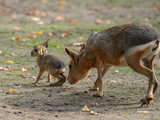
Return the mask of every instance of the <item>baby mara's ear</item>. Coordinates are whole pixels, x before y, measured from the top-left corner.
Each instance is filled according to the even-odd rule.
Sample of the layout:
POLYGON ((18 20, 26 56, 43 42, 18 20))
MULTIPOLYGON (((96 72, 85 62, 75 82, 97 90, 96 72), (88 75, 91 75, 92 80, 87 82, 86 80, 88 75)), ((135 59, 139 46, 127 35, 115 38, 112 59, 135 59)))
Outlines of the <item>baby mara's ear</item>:
POLYGON ((40 55, 44 55, 44 52, 42 48, 40 48, 40 52, 39 50, 40 55))
POLYGON ((41 55, 46 55, 47 53, 47 49, 45 48, 40 48, 39 53, 41 55))
POLYGON ((48 48, 48 42, 51 40, 48 39, 47 41, 43 43, 43 46, 46 48, 48 48))

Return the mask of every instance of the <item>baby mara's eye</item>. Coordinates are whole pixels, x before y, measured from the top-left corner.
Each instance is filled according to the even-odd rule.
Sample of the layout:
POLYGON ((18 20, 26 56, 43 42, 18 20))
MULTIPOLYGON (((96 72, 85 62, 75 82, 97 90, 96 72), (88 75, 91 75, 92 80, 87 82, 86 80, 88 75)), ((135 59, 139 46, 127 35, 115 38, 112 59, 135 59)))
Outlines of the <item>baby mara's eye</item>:
POLYGON ((33 51, 38 52, 38 50, 36 49, 33 51))

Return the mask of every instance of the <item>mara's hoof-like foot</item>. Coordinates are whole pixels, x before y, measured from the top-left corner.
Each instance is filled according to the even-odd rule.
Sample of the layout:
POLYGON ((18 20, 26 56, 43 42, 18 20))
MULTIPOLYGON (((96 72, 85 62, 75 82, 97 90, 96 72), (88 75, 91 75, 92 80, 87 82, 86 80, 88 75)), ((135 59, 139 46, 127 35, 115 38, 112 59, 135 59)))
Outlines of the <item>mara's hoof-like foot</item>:
POLYGON ((93 95, 93 97, 101 97, 102 99, 103 95, 103 92, 102 91, 98 91, 97 94, 93 95))
POLYGON ((104 97, 97 94, 93 94, 93 97, 100 98, 104 97))
POLYGON ((55 83, 50 84, 50 86, 55 87, 63 86, 63 85, 65 82, 65 80, 61 80, 55 83))
POLYGON ((32 84, 36 87, 38 86, 38 83, 36 82, 32 84))
POLYGON ((47 80, 47 83, 50 83, 50 80, 47 80))
POLYGON ((145 99, 141 99, 141 107, 146 106, 148 107, 152 102, 153 100, 153 98, 143 98, 145 99))

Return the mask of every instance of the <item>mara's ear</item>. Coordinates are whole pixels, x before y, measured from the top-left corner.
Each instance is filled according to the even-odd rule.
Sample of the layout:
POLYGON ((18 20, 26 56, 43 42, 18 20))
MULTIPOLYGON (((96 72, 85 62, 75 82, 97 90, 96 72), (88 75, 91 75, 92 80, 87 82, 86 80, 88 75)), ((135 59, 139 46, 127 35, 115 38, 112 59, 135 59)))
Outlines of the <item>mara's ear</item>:
POLYGON ((48 46, 49 38, 47 41, 43 43, 43 46, 47 48, 48 48, 48 46))
POLYGON ((65 48, 66 53, 67 53, 74 62, 77 63, 77 61, 78 55, 75 53, 71 51, 67 48, 65 48))
POLYGON ((79 46, 81 46, 80 51, 80 52, 84 49, 85 49, 86 46, 85 43, 83 43, 79 46))

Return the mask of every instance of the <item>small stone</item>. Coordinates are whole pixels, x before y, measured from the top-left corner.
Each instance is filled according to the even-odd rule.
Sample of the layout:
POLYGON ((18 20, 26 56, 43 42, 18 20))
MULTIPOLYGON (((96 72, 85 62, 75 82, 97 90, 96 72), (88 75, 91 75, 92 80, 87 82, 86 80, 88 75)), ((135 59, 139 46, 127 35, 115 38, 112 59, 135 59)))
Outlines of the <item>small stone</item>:
POLYGON ((90 111, 90 114, 93 115, 97 115, 99 113, 92 111, 90 111))

